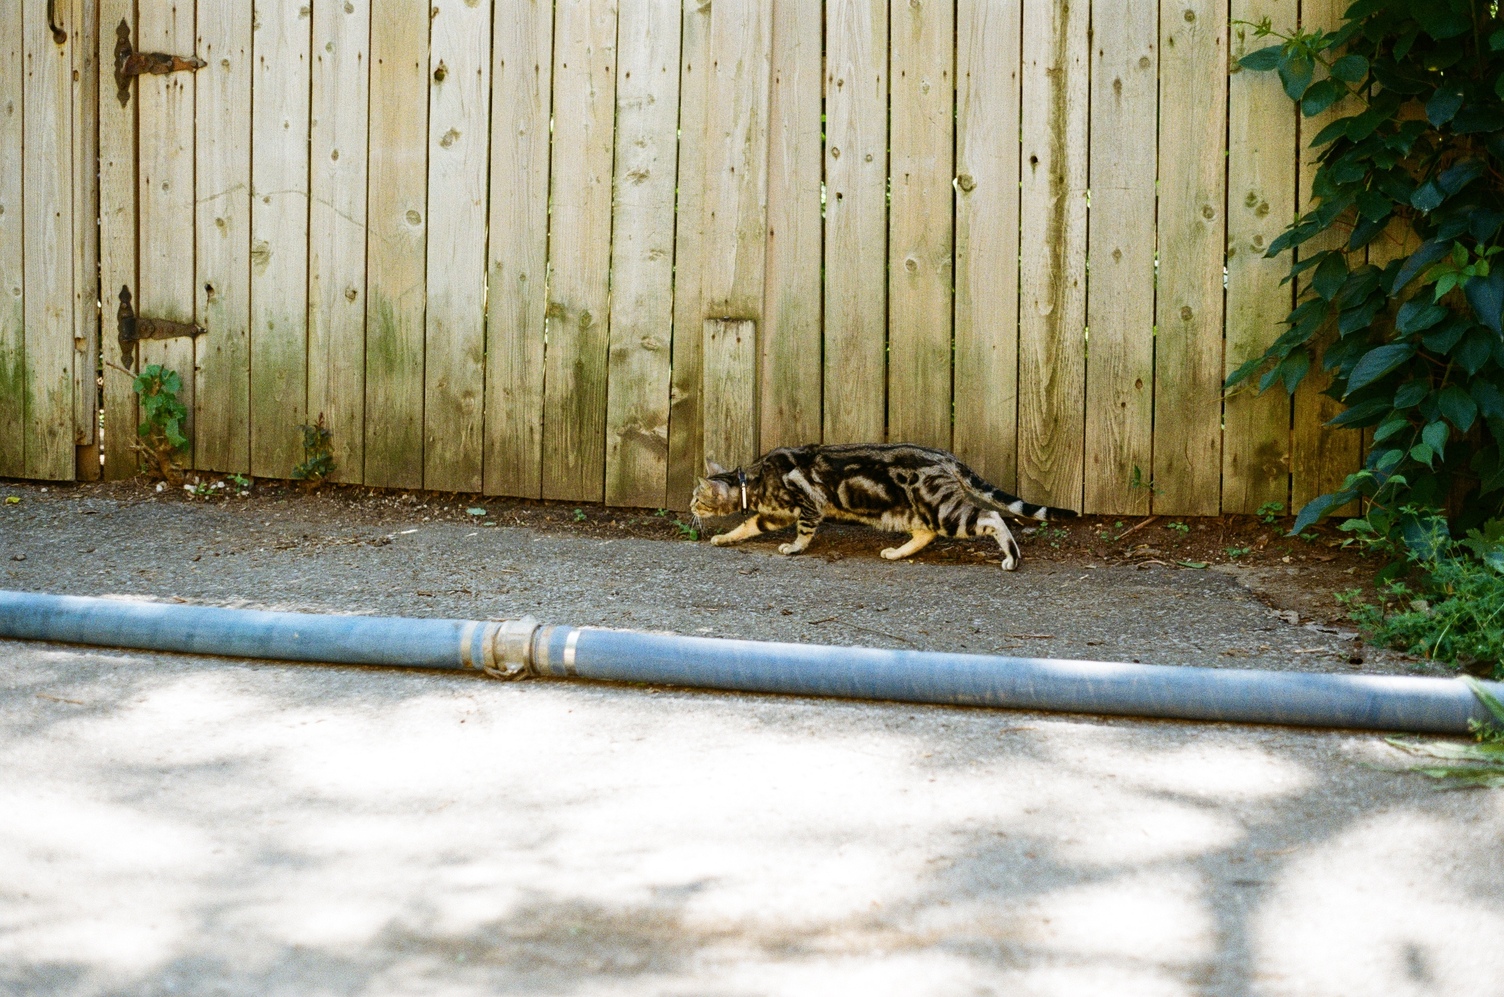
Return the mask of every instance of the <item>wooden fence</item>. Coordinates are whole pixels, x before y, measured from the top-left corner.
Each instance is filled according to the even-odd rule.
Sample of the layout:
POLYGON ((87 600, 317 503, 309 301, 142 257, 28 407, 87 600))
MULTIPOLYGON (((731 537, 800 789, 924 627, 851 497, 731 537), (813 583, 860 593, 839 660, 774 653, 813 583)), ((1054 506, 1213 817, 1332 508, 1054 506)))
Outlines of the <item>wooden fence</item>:
MULTIPOLYGON (((0 0, 0 283, 15 305, 0 309, 0 474, 59 479, 74 474, 72 445, 94 444, 95 289, 105 304, 104 360, 118 365, 113 316, 118 288, 131 287, 139 314, 203 325, 206 336, 142 342, 140 358, 183 373, 194 467, 283 478, 302 457, 298 426, 325 417, 341 481, 644 506, 683 506, 705 455, 732 464, 778 444, 891 439, 951 448, 992 480, 1033 500, 1115 514, 1252 512, 1265 502, 1297 503, 1328 489, 1358 464, 1361 435, 1320 428, 1333 403, 1317 392, 1222 395, 1223 376, 1274 338, 1295 291, 1262 252, 1305 202, 1313 168, 1302 146, 1323 120, 1301 121, 1272 77, 1235 71, 1234 58, 1256 43, 1245 20, 1337 24, 1339 0, 1034 0, 135 0, 54 0, 75 34, 61 44, 49 33, 47 0, 0 0), (123 102, 111 71, 121 21, 139 48, 202 58, 202 70, 140 77, 123 102), (98 282, 93 277, 93 133, 97 119, 98 282)), ((136 408, 126 372, 104 366, 101 399, 105 474, 129 475, 136 408)))

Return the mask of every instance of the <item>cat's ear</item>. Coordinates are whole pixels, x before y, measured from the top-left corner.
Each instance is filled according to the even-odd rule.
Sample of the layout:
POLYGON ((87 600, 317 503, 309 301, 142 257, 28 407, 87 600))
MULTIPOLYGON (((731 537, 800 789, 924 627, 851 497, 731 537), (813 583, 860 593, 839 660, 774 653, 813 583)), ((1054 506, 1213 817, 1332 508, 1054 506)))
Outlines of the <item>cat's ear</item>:
POLYGON ((726 469, 707 457, 705 463, 708 475, 716 475, 726 473, 726 469))
POLYGON ((707 479, 703 477, 696 477, 695 490, 696 492, 709 487, 709 483, 707 479))

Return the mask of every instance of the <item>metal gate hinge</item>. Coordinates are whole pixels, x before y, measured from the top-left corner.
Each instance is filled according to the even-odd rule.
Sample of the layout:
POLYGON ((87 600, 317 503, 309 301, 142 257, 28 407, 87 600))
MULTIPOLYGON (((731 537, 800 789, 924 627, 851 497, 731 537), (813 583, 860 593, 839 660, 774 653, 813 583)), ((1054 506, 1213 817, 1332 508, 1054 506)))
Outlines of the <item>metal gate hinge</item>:
POLYGON ((137 316, 132 307, 132 296, 127 286, 122 285, 119 295, 120 304, 117 312, 118 338, 123 364, 133 370, 136 364, 137 342, 141 340, 157 340, 184 337, 195 338, 206 333, 205 329, 193 323, 186 323, 169 320, 137 316))
POLYGON ((117 43, 115 49, 115 77, 118 89, 118 95, 122 108, 128 104, 130 97, 131 78, 144 74, 160 75, 180 71, 194 71, 208 65, 205 61, 195 56, 182 57, 162 53, 136 52, 131 39, 131 28, 124 17, 117 28, 117 43))

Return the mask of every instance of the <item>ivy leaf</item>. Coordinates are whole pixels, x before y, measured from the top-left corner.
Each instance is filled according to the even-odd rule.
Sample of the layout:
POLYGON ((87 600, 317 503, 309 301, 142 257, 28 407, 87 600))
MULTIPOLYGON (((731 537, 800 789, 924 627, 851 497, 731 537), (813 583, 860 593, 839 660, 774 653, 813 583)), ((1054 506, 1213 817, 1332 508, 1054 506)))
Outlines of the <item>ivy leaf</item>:
POLYGON ((1464 368, 1470 376, 1476 374, 1488 360, 1492 353, 1494 337, 1484 330, 1475 327, 1465 336, 1463 340, 1453 352, 1452 358, 1464 368))
POLYGON ((1369 351, 1358 361, 1349 377, 1344 397, 1361 388, 1378 380, 1411 358, 1416 352, 1415 344, 1408 342, 1386 344, 1369 351))
POLYGON ((1445 201, 1445 194, 1437 183, 1433 180, 1421 185, 1410 197, 1411 206, 1420 211, 1428 213, 1440 206, 1445 201))
POLYGON ((1435 325, 1449 314, 1446 308, 1433 302, 1418 298, 1405 302, 1399 309, 1396 316, 1395 329, 1402 334, 1408 335, 1426 330, 1435 325))
POLYGON ((1397 273, 1390 289, 1391 295, 1396 295, 1418 275, 1427 268, 1447 255, 1451 247, 1450 240, 1433 239, 1424 243, 1408 257, 1397 273))
POLYGON ((1434 461, 1434 453, 1428 444, 1422 443, 1418 443, 1411 448, 1408 455, 1414 460, 1427 466, 1431 467, 1434 461))
POLYGON ((1429 423, 1423 428, 1421 433, 1424 444, 1428 446, 1439 456, 1444 456, 1444 449, 1450 434, 1450 428, 1445 422, 1437 421, 1429 423))
POLYGON ((1373 440, 1376 444, 1385 441, 1410 426, 1410 422, 1402 413, 1394 412, 1383 420, 1375 430, 1373 440))
POLYGON ((1468 184, 1484 172, 1484 165, 1481 160, 1470 158, 1458 162, 1444 171, 1437 177, 1437 181, 1443 190, 1449 195, 1456 194, 1468 184))
POLYGON ((1347 94, 1346 88, 1339 82, 1330 78, 1319 81, 1308 88, 1301 100, 1301 106, 1304 116, 1312 117, 1326 110, 1347 94))
POLYGON ((1392 404, 1389 398, 1375 398, 1353 405, 1324 424, 1333 427, 1358 424, 1391 410, 1392 404))
POLYGON ((1472 426, 1478 414, 1478 408, 1475 402, 1465 389, 1457 385, 1449 385, 1441 391, 1438 397, 1438 405, 1442 414, 1461 433, 1466 433, 1472 426))
POLYGON ((1369 67, 1368 60, 1361 55, 1351 54, 1338 59, 1330 68, 1330 72, 1333 77, 1348 83, 1357 83, 1367 75, 1369 67))
POLYGON ((1296 52, 1283 57, 1278 66, 1278 74, 1287 95, 1293 100, 1300 100, 1310 85, 1314 69, 1314 64, 1309 56, 1296 52))
POLYGON ((1446 354, 1453 348, 1467 330, 1469 323, 1455 317, 1437 329, 1433 330, 1424 336, 1422 341, 1426 349, 1439 354, 1446 354))
POLYGON ((1479 379, 1472 383, 1470 393, 1480 413, 1486 418, 1497 418, 1504 419, 1504 393, 1494 384, 1486 380, 1479 379))
POLYGON ((1501 315, 1504 315, 1504 271, 1495 271, 1485 278, 1475 278, 1467 283, 1465 290, 1466 296, 1475 314, 1481 322, 1496 333, 1501 333, 1501 315))
POLYGON ((1239 61, 1239 65, 1246 69, 1258 72, 1265 72, 1275 69, 1279 64, 1282 46, 1277 44, 1250 53, 1242 57, 1239 61))
POLYGON ((1488 40, 1489 46, 1492 51, 1499 51, 1504 50, 1504 27, 1495 31, 1490 35, 1488 40))
POLYGON ((1463 105, 1463 96, 1461 88, 1455 87, 1438 88, 1425 105, 1427 118, 1433 126, 1441 126, 1452 120, 1463 105))
POLYGON ((1408 381, 1402 384, 1396 392, 1394 403, 1395 409, 1405 409, 1417 406, 1430 393, 1430 385, 1428 381, 1416 379, 1408 381))
POLYGON ((1330 301, 1337 293, 1349 274, 1344 254, 1333 252, 1326 255, 1317 268, 1311 282, 1312 289, 1325 300, 1330 301))
POLYGON ((1351 488, 1319 496, 1313 499, 1304 506, 1296 518, 1289 535, 1293 536, 1298 535, 1332 509, 1342 506, 1358 497, 1359 493, 1351 488))

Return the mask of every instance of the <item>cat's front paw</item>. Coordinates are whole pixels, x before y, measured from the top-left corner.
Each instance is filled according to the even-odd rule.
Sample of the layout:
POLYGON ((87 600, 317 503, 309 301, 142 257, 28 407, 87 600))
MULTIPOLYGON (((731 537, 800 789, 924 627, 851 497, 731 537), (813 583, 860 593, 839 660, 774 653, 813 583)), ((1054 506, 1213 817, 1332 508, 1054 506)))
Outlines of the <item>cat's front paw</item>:
POLYGON ((778 547, 779 553, 786 555, 796 555, 800 553, 802 549, 794 543, 783 543, 778 547))
POLYGON ((719 534, 710 538, 710 542, 712 545, 719 546, 726 545, 732 542, 726 534, 719 534))
POLYGON ((893 560, 901 558, 903 555, 902 549, 895 547, 891 547, 881 550, 881 555, 884 559, 893 560))

